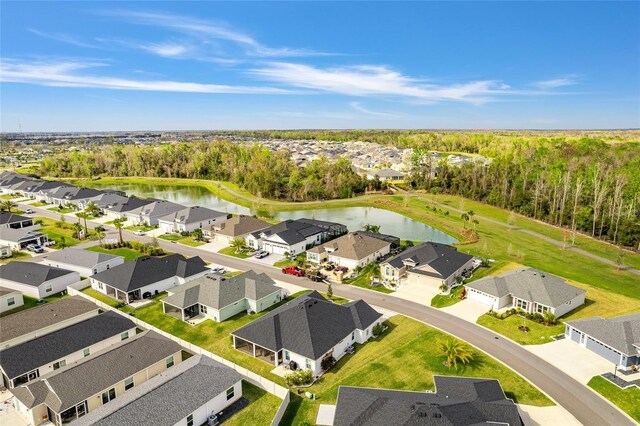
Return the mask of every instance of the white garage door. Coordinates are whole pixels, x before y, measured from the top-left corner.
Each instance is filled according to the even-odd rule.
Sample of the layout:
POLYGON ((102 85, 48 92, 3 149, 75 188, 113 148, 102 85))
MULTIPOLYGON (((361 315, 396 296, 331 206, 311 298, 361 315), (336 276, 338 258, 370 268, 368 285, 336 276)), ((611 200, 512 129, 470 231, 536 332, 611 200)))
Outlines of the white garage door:
POLYGON ((474 291, 471 289, 467 289, 467 297, 471 300, 477 301, 486 305, 494 307, 497 303, 497 299, 494 297, 479 293, 479 292, 474 291))

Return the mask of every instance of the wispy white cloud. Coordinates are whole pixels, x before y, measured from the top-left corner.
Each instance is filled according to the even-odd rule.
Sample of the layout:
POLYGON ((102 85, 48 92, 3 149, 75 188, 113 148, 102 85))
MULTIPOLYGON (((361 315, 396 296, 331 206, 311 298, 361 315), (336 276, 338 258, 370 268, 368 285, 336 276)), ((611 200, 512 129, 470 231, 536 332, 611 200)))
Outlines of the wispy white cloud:
POLYGON ((140 47, 142 49, 162 57, 179 57, 184 55, 192 49, 188 45, 171 42, 167 42, 165 43, 159 43, 141 44, 140 47))
POLYGON ((120 17, 134 23, 169 29, 178 32, 207 39, 223 40, 243 47, 246 54, 259 57, 295 57, 324 56, 332 54, 302 48, 280 47, 270 47, 259 42, 253 37, 232 28, 228 24, 220 22, 213 22, 185 16, 164 13, 144 12, 138 12, 121 10, 104 12, 107 15, 120 17))
POLYGON ((565 76, 553 79, 534 82, 531 85, 544 90, 575 85, 579 83, 578 76, 572 75, 565 76))
POLYGON ((79 72, 107 65, 103 63, 93 62, 83 62, 72 60, 52 62, 22 62, 5 58, 0 66, 0 82, 27 83, 46 86, 96 88, 105 89, 171 92, 233 94, 286 94, 295 92, 286 89, 267 87, 245 86, 239 86, 165 80, 138 80, 85 74, 79 72))
POLYGON ((34 34, 39 36, 45 38, 58 41, 64 43, 87 48, 99 48, 96 44, 91 43, 81 40, 69 35, 60 33, 52 33, 46 32, 32 28, 28 28, 27 30, 34 34))
POLYGON ((262 68, 254 68, 248 73, 266 80, 290 85, 296 87, 353 96, 386 96, 410 98, 424 102, 449 101, 462 101, 477 104, 490 101, 495 95, 525 93, 521 91, 514 91, 508 86, 498 81, 490 80, 474 81, 460 84, 446 85, 440 85, 404 75, 385 66, 364 65, 332 68, 322 68, 301 64, 277 62, 266 63, 262 68))
POLYGON ((397 118, 403 115, 401 114, 377 111, 374 111, 362 106, 360 102, 352 102, 348 105, 356 111, 360 112, 364 114, 376 117, 389 118, 397 118))

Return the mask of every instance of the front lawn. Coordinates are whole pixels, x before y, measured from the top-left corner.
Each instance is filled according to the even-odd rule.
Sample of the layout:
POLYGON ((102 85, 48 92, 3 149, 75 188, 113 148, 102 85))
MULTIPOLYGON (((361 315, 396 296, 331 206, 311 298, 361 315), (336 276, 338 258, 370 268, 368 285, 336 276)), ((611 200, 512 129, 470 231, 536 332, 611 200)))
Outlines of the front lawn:
POLYGON ((236 252, 236 248, 229 246, 218 251, 218 253, 238 258, 244 259, 248 258, 252 256, 253 255, 246 252, 247 251, 236 252))
POLYGON ((189 246, 196 247, 204 245, 205 243, 201 241, 197 241, 191 236, 183 236, 177 233, 170 234, 163 234, 158 236, 157 238, 182 244, 189 246))
POLYGON ((547 326, 527 319, 514 314, 504 319, 500 319, 484 314, 478 318, 476 323, 490 329, 497 333, 507 337, 523 345, 547 343, 553 341, 550 337, 564 333, 565 327, 563 323, 559 323, 554 326, 547 326), (523 332, 517 328, 523 324, 530 329, 528 332, 523 332))
POLYGON ((461 301, 460 296, 464 288, 465 287, 461 285, 451 290, 450 294, 439 294, 435 296, 431 301, 431 306, 437 308, 442 308, 453 305, 461 301))
POLYGON ((296 260, 293 260, 286 258, 279 261, 274 262, 273 266, 279 268, 283 268, 289 266, 296 266, 297 264, 296 260))
POLYGON ((77 212, 79 210, 72 208, 67 208, 51 207, 53 208, 48 208, 47 210, 58 213, 63 214, 68 214, 77 212))
POLYGON ((85 250, 89 250, 97 252, 109 254, 116 255, 124 257, 125 261, 129 261, 145 255, 141 253, 132 249, 126 248, 106 249, 102 247, 98 246, 93 246, 88 248, 85 250))
POLYGON ((588 382, 588 386, 590 387, 607 399, 638 422, 640 422, 640 388, 634 386, 624 389, 620 388, 604 378, 600 376, 595 376, 588 382))
POLYGON ((344 281, 344 284, 352 285, 367 289, 376 291, 387 294, 393 293, 395 291, 390 290, 385 287, 381 285, 377 286, 370 286, 371 279, 369 274, 361 274, 355 278, 350 278, 344 281))
POLYGON ((131 231, 139 231, 148 232, 157 229, 157 226, 136 225, 134 226, 128 226, 123 229, 125 229, 131 231))
POLYGON ((319 404, 335 404, 339 385, 356 386, 402 390, 422 391, 434 388, 433 375, 450 375, 472 377, 494 378, 499 379, 507 397, 514 399, 516 403, 539 406, 549 406, 554 404, 534 387, 507 367, 477 350, 471 349, 474 355, 474 363, 458 369, 448 368, 442 364, 444 359, 433 350, 434 344, 448 335, 417 321, 403 316, 397 315, 388 320, 389 329, 379 338, 372 339, 364 345, 356 345, 356 354, 344 356, 334 367, 312 386, 304 390, 317 394, 318 400, 310 400, 297 395, 292 395, 292 401, 281 424, 286 425, 315 424, 319 404))
POLYGON ((14 250, 11 257, 0 259, 0 264, 5 264, 9 262, 26 258, 31 257, 29 254, 23 251, 16 251, 14 250))
POLYGON ((67 222, 62 222, 62 228, 59 223, 60 222, 49 218, 43 218, 39 217, 34 219, 34 224, 37 220, 42 221, 42 225, 40 232, 47 234, 49 239, 56 242, 55 248, 60 248, 60 244, 64 238, 64 246, 72 246, 87 240, 80 240, 74 237, 75 231, 71 228, 71 224, 67 222))
POLYGON ((271 421, 274 417, 282 402, 279 398, 258 387, 243 380, 242 387, 243 397, 249 401, 249 405, 224 422, 225 426, 242 426, 250 424, 253 425, 270 425, 271 421))
POLYGON ((31 203, 30 206, 33 207, 41 207, 48 206, 51 204, 41 201, 37 201, 39 202, 31 203))

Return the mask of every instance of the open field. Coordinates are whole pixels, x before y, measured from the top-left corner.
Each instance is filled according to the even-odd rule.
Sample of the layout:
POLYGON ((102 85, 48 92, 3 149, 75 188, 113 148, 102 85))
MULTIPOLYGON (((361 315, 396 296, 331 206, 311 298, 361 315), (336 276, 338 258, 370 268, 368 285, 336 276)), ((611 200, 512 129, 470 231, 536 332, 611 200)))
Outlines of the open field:
POLYGON ((640 389, 637 387, 632 387, 625 389, 621 389, 607 380, 597 375, 588 382, 588 386, 590 387, 621 409, 638 422, 640 422, 640 389))

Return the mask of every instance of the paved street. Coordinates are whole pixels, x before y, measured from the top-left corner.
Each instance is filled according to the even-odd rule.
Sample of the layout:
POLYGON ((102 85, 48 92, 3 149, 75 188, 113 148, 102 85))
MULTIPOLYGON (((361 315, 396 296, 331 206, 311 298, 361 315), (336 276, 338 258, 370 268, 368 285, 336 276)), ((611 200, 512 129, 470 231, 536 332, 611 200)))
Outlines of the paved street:
MULTIPOLYGON (((408 316, 451 334, 467 342, 502 362, 520 374, 548 395, 585 425, 613 425, 620 426, 637 424, 599 395, 570 376, 519 345, 486 329, 439 310, 407 300, 403 300, 393 296, 352 286, 336 284, 333 288, 335 295, 351 299, 363 299, 371 304, 408 316)), ((253 269, 257 272, 263 272, 275 279, 311 289, 326 291, 326 285, 322 283, 315 283, 307 279, 285 275, 276 268, 195 248, 158 240, 162 248, 189 256, 199 256, 208 262, 225 265, 230 268, 241 270, 253 269)), ((57 214, 38 208, 37 215, 58 218, 57 214)), ((135 237, 139 240, 149 242, 151 237, 135 237)), ((132 233, 125 231, 126 239, 133 237, 132 233)), ((109 232, 109 238, 116 234, 109 232)))

